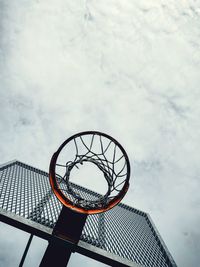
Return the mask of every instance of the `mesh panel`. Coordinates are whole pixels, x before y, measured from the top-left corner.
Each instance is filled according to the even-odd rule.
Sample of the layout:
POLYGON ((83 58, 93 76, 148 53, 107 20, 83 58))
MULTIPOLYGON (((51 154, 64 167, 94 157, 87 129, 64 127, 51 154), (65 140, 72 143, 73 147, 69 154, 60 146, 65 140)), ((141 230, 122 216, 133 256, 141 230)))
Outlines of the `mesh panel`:
MULTIPOLYGON (((145 213, 123 204, 120 204, 107 212, 95 215, 88 215, 82 234, 81 239, 90 244, 145 266, 152 267, 161 267, 176 266, 159 237, 148 217, 145 213)), ((54 195, 51 190, 47 173, 17 161, 0 168, 0 208, 9 211, 46 226, 52 228, 55 224, 62 207, 60 203, 54 195)), ((97 194, 80 186, 73 184, 73 188, 81 194, 84 198, 91 199, 95 199, 97 194)))

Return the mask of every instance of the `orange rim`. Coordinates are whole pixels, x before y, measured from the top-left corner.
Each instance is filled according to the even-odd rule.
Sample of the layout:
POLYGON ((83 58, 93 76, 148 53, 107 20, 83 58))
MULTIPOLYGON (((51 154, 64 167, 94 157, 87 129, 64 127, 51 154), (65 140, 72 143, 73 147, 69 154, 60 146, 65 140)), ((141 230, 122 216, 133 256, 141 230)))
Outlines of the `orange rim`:
POLYGON ((107 135, 102 133, 89 131, 90 132, 85 132, 77 134, 71 137, 65 141, 53 155, 51 159, 49 170, 49 177, 51 186, 54 193, 60 202, 65 206, 77 212, 87 214, 95 214, 107 211, 109 210, 118 204, 123 198, 128 190, 129 186, 130 170, 130 165, 128 157, 124 149, 123 148, 116 140, 111 137, 107 135), (56 162, 59 154, 63 147, 70 141, 77 136, 81 134, 89 134, 91 133, 95 133, 103 135, 108 138, 109 138, 118 144, 125 156, 127 164, 127 178, 125 183, 123 187, 119 193, 108 203, 108 205, 102 208, 88 209, 84 209, 83 207, 77 206, 69 199, 63 193, 59 187, 58 183, 57 182, 55 170, 56 162))

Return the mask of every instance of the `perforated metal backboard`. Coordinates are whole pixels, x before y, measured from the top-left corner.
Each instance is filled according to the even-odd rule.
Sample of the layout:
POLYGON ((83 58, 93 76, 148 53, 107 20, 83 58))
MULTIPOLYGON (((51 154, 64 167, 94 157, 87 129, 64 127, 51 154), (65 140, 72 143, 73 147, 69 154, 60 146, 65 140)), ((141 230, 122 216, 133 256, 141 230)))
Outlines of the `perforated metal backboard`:
MULTIPOLYGON (((78 245, 67 244, 73 246, 74 251, 90 257, 113 266, 119 265, 124 266, 169 267, 171 266, 176 267, 175 263, 161 238, 151 220, 149 215, 141 211, 120 203, 111 210, 101 214, 89 215, 85 225, 78 245)), ((56 198, 51 189, 49 182, 48 173, 18 161, 14 161, 0 166, 0 220, 28 232, 48 240, 51 238, 52 231, 62 207, 61 203, 56 198)), ((92 199, 99 194, 75 184, 72 184, 75 189, 79 191, 82 195, 92 199)))

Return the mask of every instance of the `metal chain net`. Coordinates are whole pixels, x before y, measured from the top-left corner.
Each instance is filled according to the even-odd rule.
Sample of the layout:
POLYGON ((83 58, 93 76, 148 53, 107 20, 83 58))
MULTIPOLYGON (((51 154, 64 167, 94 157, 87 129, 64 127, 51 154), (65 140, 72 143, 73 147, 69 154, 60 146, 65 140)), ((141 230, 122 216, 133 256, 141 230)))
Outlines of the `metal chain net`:
POLYGON ((74 204, 74 205, 82 207, 87 210, 93 208, 103 208, 108 206, 109 202, 117 196, 121 190, 127 178, 127 162, 124 155, 117 145, 111 140, 105 142, 105 138, 100 135, 92 134, 90 138, 90 141, 86 143, 86 140, 84 140, 84 135, 73 139, 74 145, 74 160, 68 160, 65 164, 61 163, 57 163, 56 166, 63 167, 65 171, 64 170, 64 175, 61 175, 56 171, 57 180, 59 188, 74 204), (85 199, 79 191, 75 190, 70 181, 70 176, 71 172, 74 167, 79 168, 79 166, 84 164, 84 162, 88 162, 96 165, 103 174, 107 182, 108 189, 105 195, 98 195, 98 198, 85 199))

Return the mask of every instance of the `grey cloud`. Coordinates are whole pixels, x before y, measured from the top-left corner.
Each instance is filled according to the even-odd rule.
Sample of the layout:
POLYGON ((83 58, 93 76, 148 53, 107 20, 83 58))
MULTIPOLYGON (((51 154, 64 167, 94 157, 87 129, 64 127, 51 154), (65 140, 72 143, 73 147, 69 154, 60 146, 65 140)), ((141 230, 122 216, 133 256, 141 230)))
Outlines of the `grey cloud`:
MULTIPOLYGON (((42 1, 9 1, 0 0, 1 33, 0 42, 0 109, 1 163, 16 158, 44 170, 48 170, 49 159, 57 147, 67 137, 77 132, 89 129, 102 131, 112 135, 123 144, 130 156, 132 168, 132 181, 129 193, 123 201, 150 214, 179 266, 195 266, 200 259, 196 249, 199 245, 199 237, 198 223, 200 216, 199 211, 199 152, 200 148, 199 141, 200 128, 199 121, 200 110, 199 105, 199 56, 200 26, 199 14, 200 6, 196 0, 170 2, 140 1, 100 1, 72 2, 50 0, 47 5, 42 1)), ((95 267, 99 263, 93 263, 95 267)))

